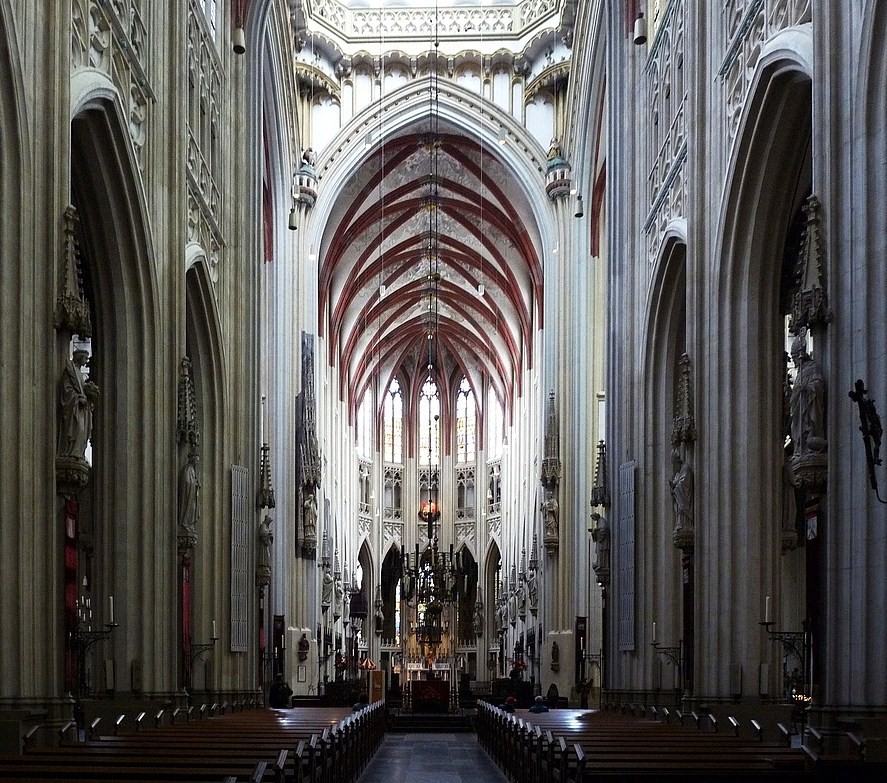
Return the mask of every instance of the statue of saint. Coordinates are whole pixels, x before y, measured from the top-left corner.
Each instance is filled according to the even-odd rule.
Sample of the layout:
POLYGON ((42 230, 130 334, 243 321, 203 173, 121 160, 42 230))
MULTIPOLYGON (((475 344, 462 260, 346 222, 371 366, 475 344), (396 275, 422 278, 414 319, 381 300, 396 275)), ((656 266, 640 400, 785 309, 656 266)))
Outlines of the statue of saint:
POLYGON ((334 593, 334 617, 337 618, 341 617, 344 609, 344 589, 343 580, 339 577, 334 579, 333 589, 334 593))
POLYGON ((303 534, 306 541, 312 542, 316 542, 316 530, 318 510, 317 501, 315 492, 310 492, 305 497, 303 501, 303 534))
POLYGON ((610 532, 605 517, 597 513, 593 513, 591 518, 595 519, 596 525, 591 531, 592 538, 596 545, 595 560, 593 567, 596 573, 609 567, 609 542, 610 532))
POLYGON ((179 534, 196 535, 196 527, 200 517, 200 483, 198 471, 199 465, 199 454, 192 452, 180 472, 178 490, 179 534))
POLYGON ((472 622, 473 620, 473 629, 475 636, 480 636, 483 634, 484 616, 483 604, 479 599, 475 604, 472 622))
POLYGON ((559 508, 558 502, 553 492, 549 492, 548 496, 542 506, 544 517, 544 532, 546 540, 557 540, 559 536, 558 518, 559 508))
POLYGON ((273 535, 272 530, 273 520, 270 516, 266 514, 263 520, 259 523, 258 532, 258 566, 261 568, 267 568, 270 573, 271 557, 271 546, 273 542, 273 535))
POLYGON ((552 160, 561 157, 561 148, 560 143, 558 138, 554 137, 550 140, 550 144, 547 156, 547 160, 552 160))
POLYGON ((821 367, 806 351, 806 329, 801 328, 795 336, 791 348, 791 355, 797 371, 790 394, 791 436, 793 447, 793 455, 796 459, 810 453, 824 453, 827 449, 827 442, 825 438, 826 381, 821 367))
POLYGON ((321 607, 324 612, 331 606, 333 598, 333 585, 334 581, 332 573, 328 570, 324 570, 322 579, 321 596, 321 607))
POLYGON ((527 603, 530 613, 535 616, 538 608, 538 576, 535 568, 531 568, 528 572, 526 579, 527 599, 527 603))
POLYGON ((60 383, 61 422, 59 431, 58 456, 85 463, 85 452, 91 433, 93 412, 99 393, 98 386, 83 375, 82 368, 88 364, 89 353, 84 350, 78 349, 73 352, 72 358, 66 361, 60 383))
POLYGON ((673 449, 672 454, 673 477, 669 481, 673 501, 674 515, 674 530, 693 530, 693 503, 694 495, 692 470, 687 462, 683 460, 678 449, 673 449))

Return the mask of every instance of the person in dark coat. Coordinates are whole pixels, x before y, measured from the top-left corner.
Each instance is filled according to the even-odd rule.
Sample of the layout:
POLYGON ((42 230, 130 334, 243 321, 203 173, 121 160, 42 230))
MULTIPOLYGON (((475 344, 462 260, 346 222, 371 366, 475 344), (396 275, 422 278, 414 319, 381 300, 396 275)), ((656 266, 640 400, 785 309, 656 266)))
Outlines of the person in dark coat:
POLYGON ((283 675, 278 673, 271 685, 269 691, 269 707, 276 709, 291 708, 292 689, 283 679, 283 675))

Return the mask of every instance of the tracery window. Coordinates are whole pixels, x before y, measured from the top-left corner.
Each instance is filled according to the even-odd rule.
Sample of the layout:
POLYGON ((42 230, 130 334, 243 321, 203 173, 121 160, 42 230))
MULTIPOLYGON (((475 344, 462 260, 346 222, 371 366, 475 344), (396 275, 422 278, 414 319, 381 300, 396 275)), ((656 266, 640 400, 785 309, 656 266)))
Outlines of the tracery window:
POLYGON ((419 440, 418 463, 425 466, 439 464, 440 452, 440 429, 439 425, 440 413, 440 397, 437 384, 429 377, 423 385, 419 401, 419 440))
POLYGON ((463 377, 458 391, 456 403, 456 463, 474 462, 476 458, 476 406, 474 394, 467 379, 463 377))
POLYGON ((383 458, 385 462, 403 464, 402 434, 403 424, 403 398, 399 382, 394 378, 390 385, 384 402, 383 419, 383 458))

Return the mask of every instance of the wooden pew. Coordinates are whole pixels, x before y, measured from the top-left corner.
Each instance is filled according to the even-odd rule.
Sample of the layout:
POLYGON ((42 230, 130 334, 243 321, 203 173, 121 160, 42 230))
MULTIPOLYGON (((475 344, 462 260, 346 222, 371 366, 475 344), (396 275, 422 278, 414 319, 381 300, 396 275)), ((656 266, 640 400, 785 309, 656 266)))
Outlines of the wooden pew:
POLYGON ((155 729, 142 727, 81 742, 72 741, 68 731, 59 748, 36 749, 22 756, 0 756, 0 780, 36 779, 38 769, 40 780, 93 781, 113 780, 123 783, 152 780, 218 781, 230 776, 242 780, 282 783, 287 780, 335 783, 355 780, 383 737, 385 716, 384 704, 375 704, 354 715, 342 709, 311 708, 283 711, 259 710, 248 712, 218 707, 214 710, 216 717, 185 723, 155 720, 155 729))
POLYGON ((665 724, 647 719, 648 710, 635 708, 635 718, 628 709, 623 713, 598 713, 574 710, 560 710, 539 714, 519 712, 503 720, 499 709, 479 704, 477 724, 482 745, 509 773, 513 779, 533 783, 564 783, 588 777, 662 776, 701 775, 712 777, 743 779, 768 779, 803 776, 808 770, 801 753, 791 748, 764 745, 759 741, 695 728, 696 720, 686 724, 665 724), (523 762, 516 771, 512 759, 526 757, 517 750, 522 742, 530 756, 530 763, 523 762))

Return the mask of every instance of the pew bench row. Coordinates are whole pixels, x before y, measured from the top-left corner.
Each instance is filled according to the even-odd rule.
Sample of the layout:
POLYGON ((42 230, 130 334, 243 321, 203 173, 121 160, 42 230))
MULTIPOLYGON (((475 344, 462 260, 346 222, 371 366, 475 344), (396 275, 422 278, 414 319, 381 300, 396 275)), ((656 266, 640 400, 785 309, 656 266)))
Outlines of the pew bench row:
POLYGON ((0 756, 0 781, 30 780, 101 781, 135 782, 140 781, 249 781, 255 783, 346 783, 356 779, 384 737, 385 705, 378 703, 355 713, 340 709, 314 708, 219 713, 212 719, 159 725, 155 728, 120 732, 106 736, 97 735, 84 742, 65 740, 57 748, 33 749, 20 756, 0 756))
POLYGON ((735 780, 776 779, 805 776, 809 770, 802 752, 783 746, 762 746, 759 742, 726 734, 693 731, 678 724, 665 724, 617 713, 577 710, 560 710, 538 714, 521 711, 510 714, 488 704, 479 704, 477 722, 479 741, 514 783, 578 783, 610 777, 654 777, 659 778, 697 776, 735 780))

